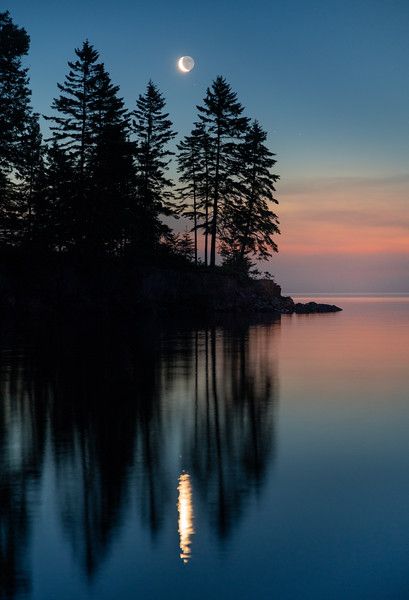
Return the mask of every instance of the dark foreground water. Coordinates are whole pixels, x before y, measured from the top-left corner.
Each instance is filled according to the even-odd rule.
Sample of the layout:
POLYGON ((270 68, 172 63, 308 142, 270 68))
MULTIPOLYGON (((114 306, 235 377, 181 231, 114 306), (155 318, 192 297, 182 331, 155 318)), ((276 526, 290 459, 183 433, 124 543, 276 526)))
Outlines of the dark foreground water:
POLYGON ((224 324, 120 323, 65 322, 32 326, 5 320, 1 323, 0 484, 0 598, 26 597, 40 600, 209 598, 349 600, 409 599, 409 299, 400 297, 330 298, 346 309, 338 314, 286 316, 277 321, 249 323, 235 319, 224 324))

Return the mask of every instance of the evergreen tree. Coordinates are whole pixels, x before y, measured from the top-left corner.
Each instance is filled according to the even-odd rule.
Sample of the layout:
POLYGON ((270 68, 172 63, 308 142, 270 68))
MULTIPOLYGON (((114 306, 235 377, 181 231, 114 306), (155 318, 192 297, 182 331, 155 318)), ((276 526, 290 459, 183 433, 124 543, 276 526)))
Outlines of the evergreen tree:
POLYGON ((22 58, 28 53, 30 39, 24 28, 20 28, 14 24, 8 12, 0 13, 0 171, 4 174, 9 172, 14 166, 16 158, 16 147, 25 129, 30 110, 30 91, 28 85, 28 69, 22 67, 22 58))
POLYGON ((124 105, 123 99, 118 97, 119 87, 113 85, 108 74, 102 64, 98 70, 98 74, 96 82, 95 113, 96 118, 94 127, 95 135, 95 148, 91 161, 92 200, 91 204, 93 211, 92 218, 93 230, 96 234, 95 242, 98 247, 113 252, 121 251, 129 234, 128 216, 134 199, 135 173, 133 161, 135 152, 134 145, 129 139, 129 114, 124 105))
POLYGON ((245 266, 250 264, 249 257, 254 256, 258 259, 266 259, 270 257, 272 252, 277 252, 277 246, 272 236, 279 233, 277 214, 272 211, 269 205, 279 203, 274 196, 276 182, 280 177, 270 171, 276 163, 274 155, 265 144, 267 135, 258 122, 254 121, 249 128, 242 144, 237 148, 239 169, 237 191, 228 204, 224 213, 222 240, 222 253, 224 257, 241 263, 245 266))
POLYGON ((183 184, 180 190, 182 205, 181 213, 193 222, 195 257, 195 264, 197 264, 197 251, 198 243, 197 239, 198 229, 202 229, 205 237, 205 266, 208 262, 208 245, 209 225, 211 161, 212 157, 210 138, 203 123, 196 123, 190 135, 185 137, 178 146, 178 170, 181 174, 179 180, 183 184))
POLYGON ((71 230, 75 241, 75 245, 84 249, 88 242, 87 237, 90 227, 90 216, 92 212, 89 205, 91 189, 90 174, 90 165, 94 151, 96 114, 95 103, 96 90, 99 67, 98 59, 100 55, 86 39, 81 48, 75 48, 76 61, 68 61, 69 71, 63 84, 57 84, 61 94, 52 102, 52 109, 57 112, 54 116, 45 117, 54 124, 49 127, 53 134, 52 140, 58 143, 59 148, 67 152, 72 160, 76 174, 77 184, 75 188, 72 206, 73 212, 71 226, 66 228, 71 230))
POLYGON ((198 137, 202 159, 201 164, 202 168, 199 174, 199 187, 201 200, 200 205, 202 209, 203 217, 203 222, 201 226, 203 230, 205 241, 204 254, 205 252, 205 265, 208 266, 209 243, 208 245, 210 232, 211 212, 211 203, 212 175, 214 159, 214 151, 212 145, 210 136, 203 123, 197 123, 194 131, 198 137))
POLYGON ((45 244, 52 250, 62 251, 72 248, 75 243, 76 235, 76 226, 75 193, 77 178, 77 174, 72 156, 58 146, 55 140, 47 151, 46 170, 46 184, 43 204, 36 207, 36 229, 40 234, 45 244))
POLYGON ((49 128, 53 133, 53 140, 57 141, 60 147, 66 149, 74 159, 80 179, 80 184, 84 185, 86 169, 91 159, 94 139, 94 127, 97 119, 95 106, 96 94, 96 84, 100 66, 98 62, 99 54, 86 39, 81 48, 75 48, 76 61, 68 61, 69 71, 63 84, 57 84, 61 93, 59 97, 54 99, 51 107, 59 114, 46 118, 55 124, 49 128))
POLYGON ((133 146, 128 139, 129 127, 129 116, 122 99, 118 95, 119 87, 112 84, 110 77, 102 63, 98 62, 99 54, 89 42, 85 41, 80 49, 74 50, 78 60, 69 63, 69 71, 64 83, 59 85, 61 95, 54 100, 52 107, 58 114, 48 118, 55 124, 51 128, 54 140, 61 151, 66 153, 77 177, 77 184, 73 191, 73 200, 62 214, 72 220, 61 228, 69 232, 75 245, 88 252, 118 251, 123 243, 127 211, 131 202, 129 198, 133 175, 133 146))
POLYGON ((21 241, 21 235, 22 225, 20 216, 21 214, 21 206, 19 200, 19 196, 15 182, 3 172, 0 172, 0 240, 3 244, 14 245, 18 245, 21 241))
POLYGON ((220 227, 219 214, 230 194, 232 194, 235 188, 234 177, 236 169, 237 143, 246 131, 248 124, 248 119, 242 116, 243 108, 237 99, 237 95, 223 77, 219 76, 207 90, 202 106, 198 106, 199 119, 205 126, 214 150, 214 161, 211 182, 212 208, 210 265, 214 268, 216 257, 216 238, 220 227))
POLYGON ((26 130, 30 113, 30 91, 28 85, 28 69, 22 66, 22 58, 28 53, 30 40, 26 30, 14 24, 8 12, 0 13, 0 218, 1 238, 5 241, 14 243, 18 240, 21 227, 21 221, 19 213, 19 200, 14 179, 11 175, 15 170, 21 147, 21 139, 26 130))
POLYGON ((197 257, 195 253, 195 246, 188 229, 186 229, 182 234, 178 236, 177 244, 177 248, 178 254, 186 260, 186 261, 191 262, 195 259, 195 264, 197 264, 197 257))
POLYGON ((172 182, 166 175, 170 157, 174 154, 168 148, 169 142, 175 137, 176 133, 172 131, 172 124, 164 110, 166 104, 163 96, 155 85, 149 80, 145 94, 139 96, 134 113, 133 130, 136 136, 136 165, 138 192, 138 202, 135 213, 135 234, 140 249, 151 250, 158 244, 161 237, 169 228, 160 222, 160 215, 175 215, 175 209, 172 204, 172 196, 170 189, 172 182))
POLYGON ((45 192, 45 176, 44 155, 45 151, 40 130, 39 115, 35 113, 28 118, 26 129, 21 137, 18 152, 18 158, 16 162, 15 177, 17 181, 16 192, 18 199, 17 205, 21 224, 21 232, 25 239, 26 243, 32 242, 34 233, 34 221, 39 222, 35 217, 36 207, 42 203, 42 197, 45 192))
POLYGON ((180 191, 182 202, 183 200, 182 214, 193 221, 194 243, 194 257, 195 263, 197 266, 198 247, 197 240, 198 218, 199 173, 201 165, 200 156, 200 147, 197 142, 197 138, 193 134, 186 136, 178 145, 178 170, 181 174, 180 181, 184 184, 180 191))

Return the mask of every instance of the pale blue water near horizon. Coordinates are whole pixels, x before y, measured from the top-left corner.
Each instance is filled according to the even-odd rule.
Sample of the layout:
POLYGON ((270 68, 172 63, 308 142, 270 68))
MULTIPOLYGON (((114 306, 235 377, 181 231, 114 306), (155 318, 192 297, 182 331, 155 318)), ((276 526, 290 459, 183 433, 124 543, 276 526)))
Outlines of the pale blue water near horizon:
POLYGON ((388 600, 409 598, 409 296, 327 296, 318 299, 343 306, 343 313, 284 316, 280 319, 228 319, 221 323, 180 322, 106 323, 54 323, 47 327, 7 322, 1 327, 0 492, 0 598, 28 598, 33 600, 163 598, 243 598, 388 600))

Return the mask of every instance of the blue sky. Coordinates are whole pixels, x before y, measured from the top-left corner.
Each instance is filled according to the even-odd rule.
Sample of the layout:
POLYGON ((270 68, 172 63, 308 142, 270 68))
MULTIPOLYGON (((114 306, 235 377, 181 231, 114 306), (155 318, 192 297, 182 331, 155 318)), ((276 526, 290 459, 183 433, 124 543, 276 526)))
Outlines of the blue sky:
MULTIPOLYGON (((194 119, 196 104, 202 101, 206 88, 217 74, 223 74, 236 90, 249 115, 258 118, 269 133, 269 144, 280 160, 277 169, 281 176, 281 208, 283 216, 283 250, 291 245, 292 223, 296 222, 296 207, 306 200, 290 190, 306 181, 326 183, 316 196, 324 200, 328 180, 335 181, 375 178, 385 187, 384 206, 378 197, 376 210, 395 211, 395 200, 399 205, 396 219, 402 216, 402 199, 388 196, 390 178, 405 178, 409 171, 409 2, 405 0, 276 0, 183 2, 108 0, 57 0, 9 0, 7 7, 16 22, 27 27, 32 42, 29 60, 35 109, 46 114, 56 91, 56 82, 64 79, 67 60, 73 57, 73 48, 87 38, 95 45, 130 108, 151 77, 166 95, 169 110, 177 131, 187 133, 194 119), (182 76, 175 68, 176 59, 185 53, 193 56, 197 65, 189 76, 182 76)), ((348 184, 345 211, 354 207, 354 196, 348 184)), ((285 278, 285 256, 279 256, 278 271, 285 278)), ((285 285, 293 289, 297 283, 291 274, 285 285)), ((396 279, 398 285, 405 275, 401 270, 396 279)))

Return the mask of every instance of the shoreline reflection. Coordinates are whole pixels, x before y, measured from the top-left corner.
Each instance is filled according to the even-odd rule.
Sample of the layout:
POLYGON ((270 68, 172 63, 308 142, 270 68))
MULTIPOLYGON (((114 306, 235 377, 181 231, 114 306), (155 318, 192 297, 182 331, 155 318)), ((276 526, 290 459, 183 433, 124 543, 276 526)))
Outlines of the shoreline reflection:
POLYGON ((248 495, 260 491, 268 467, 275 455, 275 426, 278 385, 275 344, 280 322, 269 322, 260 326, 249 323, 234 323, 195 325, 185 323, 163 326, 155 322, 140 323, 91 321, 86 323, 67 319, 64 323, 39 324, 0 332, 0 393, 0 460, 2 475, 0 490, 1 526, 0 547, 0 598, 17 598, 31 589, 32 567, 29 559, 33 532, 32 519, 39 511, 41 498, 36 492, 46 475, 53 480, 56 536, 64 541, 59 551, 70 555, 84 581, 92 582, 106 560, 116 551, 115 542, 135 519, 150 532, 152 545, 168 530, 163 526, 175 519, 174 481, 178 478, 178 524, 181 560, 187 565, 191 558, 196 512, 204 515, 203 525, 222 542, 238 525, 246 508, 248 495))

